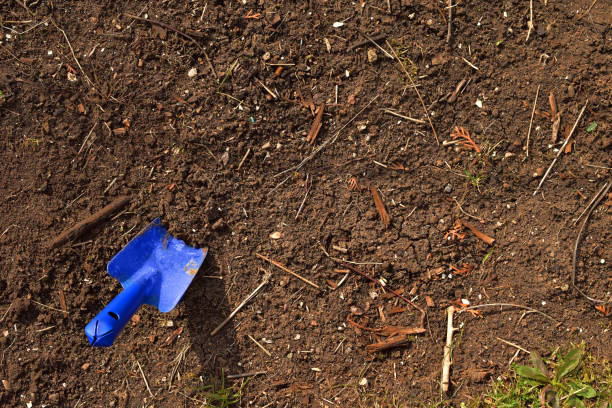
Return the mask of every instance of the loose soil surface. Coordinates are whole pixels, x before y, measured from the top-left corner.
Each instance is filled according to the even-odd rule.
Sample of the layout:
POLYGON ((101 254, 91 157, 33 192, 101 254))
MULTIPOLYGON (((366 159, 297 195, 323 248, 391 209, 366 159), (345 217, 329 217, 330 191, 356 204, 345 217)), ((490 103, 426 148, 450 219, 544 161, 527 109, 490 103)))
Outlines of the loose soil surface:
MULTIPOLYGON (((509 303, 539 310, 494 306, 456 314, 450 406, 477 396, 496 378, 509 375, 509 361, 523 362, 529 357, 500 339, 546 355, 559 344, 584 341, 597 358, 612 358, 611 320, 571 287, 573 247, 581 224, 574 221, 611 176, 612 6, 610 0, 590 1, 533 0, 533 27, 526 42, 530 18, 529 1, 458 1, 452 11, 452 41, 447 45, 447 2, 418 0, 364 1, 46 1, 3 1, 0 55, 0 214, 0 369, 2 406, 166 407, 199 406, 210 378, 263 371, 244 384, 242 406, 270 407, 380 405, 395 398, 411 406, 438 400, 447 306, 463 299, 473 305, 509 303), (149 306, 141 308, 110 349, 90 347, 82 329, 122 288, 106 272, 106 263, 157 215, 172 233, 194 247, 209 247, 208 258, 178 307, 166 315, 149 306), (426 312, 425 330, 400 347, 371 354, 365 347, 386 338, 360 327, 421 326, 420 312, 352 271, 347 277, 340 259, 402 293, 426 312), (57 249, 48 244, 64 230, 126 193, 132 199, 123 212, 57 249), (265 270, 272 272, 271 282, 214 337, 210 333, 261 281, 265 270), (588 99, 588 103, 570 142, 536 196, 532 194, 588 99), (489 246, 465 228, 447 236, 461 218, 496 240, 489 246), (319 286, 320 291, 255 256, 263 253, 319 286), (549 93, 554 93, 561 116, 558 139, 553 141, 549 93), (480 151, 459 144, 450 136, 456 126, 466 129, 480 151), (407 72, 359 33, 363 32, 399 55, 407 72), (306 141, 320 105, 325 104, 321 127, 312 145, 306 141), (372 189, 377 190, 391 222, 385 227, 374 204, 372 189), (438 139, 429 124, 416 90, 422 95, 438 139), (465 84, 452 103, 451 94, 463 79, 465 84), (412 121, 387 113, 386 109, 418 120, 412 121)), ((612 198, 606 195, 589 218, 578 252, 576 284, 590 297, 610 301, 612 288, 612 198)))

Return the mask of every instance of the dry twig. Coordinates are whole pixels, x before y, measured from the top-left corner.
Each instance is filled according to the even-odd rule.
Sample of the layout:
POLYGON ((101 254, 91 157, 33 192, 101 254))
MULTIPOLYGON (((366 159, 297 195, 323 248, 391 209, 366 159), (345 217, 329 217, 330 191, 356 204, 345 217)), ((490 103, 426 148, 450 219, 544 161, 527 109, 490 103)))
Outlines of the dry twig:
POLYGON ((322 119, 325 107, 325 101, 319 105, 318 109, 317 114, 308 135, 306 140, 312 145, 315 141, 320 130, 322 126, 322 119))
POLYGON ((399 57, 387 40, 386 44, 390 49, 406 76, 407 76, 419 99, 433 133, 438 146, 440 145, 436 130, 432 122, 426 106, 414 81, 412 77, 399 57))
POLYGON ((526 157, 530 156, 529 155, 529 148, 530 136, 532 128, 533 120, 536 108, 539 92, 541 85, 538 85, 536 92, 536 95, 534 101, 531 117, 529 127, 526 144, 526 149, 525 147, 526 153, 526 157))
POLYGON ((213 336, 221 330, 225 325, 252 299, 256 296, 259 291, 268 283, 271 276, 270 272, 265 271, 263 279, 259 286, 240 303, 233 312, 231 312, 229 316, 212 331, 210 335, 213 336))
POLYGON ((489 245, 492 245, 495 241, 495 239, 481 232, 468 222, 462 219, 460 219, 461 224, 471 230, 474 235, 489 245))
POLYGON ((592 298, 587 295, 579 289, 576 285, 577 254, 579 245, 581 240, 584 229, 591 215, 594 210, 599 204, 601 200, 605 197, 612 186, 612 177, 597 194, 596 197, 586 215, 582 225, 578 233, 574 247, 573 254, 572 264, 571 283, 572 286, 577 292, 588 300, 594 303, 607 303, 607 301, 592 298))
POLYGON ((536 195, 542 185, 559 157, 565 149, 566 146, 573 134, 588 104, 588 99, 587 101, 581 110, 571 130, 562 146, 559 150, 557 156, 553 160, 541 180, 533 194, 536 195))
POLYGON ((454 306, 449 306, 447 309, 447 323, 446 342, 444 348, 443 362, 442 366, 441 385, 441 389, 442 393, 446 394, 448 392, 450 383, 450 368, 452 361, 452 339, 454 331, 457 330, 453 326, 453 322, 454 306))
POLYGON ((280 269, 303 281, 304 282, 318 289, 320 289, 320 287, 314 283, 292 271, 285 266, 279 262, 271 259, 265 256, 258 253, 255 253, 256 256, 274 265, 280 269))

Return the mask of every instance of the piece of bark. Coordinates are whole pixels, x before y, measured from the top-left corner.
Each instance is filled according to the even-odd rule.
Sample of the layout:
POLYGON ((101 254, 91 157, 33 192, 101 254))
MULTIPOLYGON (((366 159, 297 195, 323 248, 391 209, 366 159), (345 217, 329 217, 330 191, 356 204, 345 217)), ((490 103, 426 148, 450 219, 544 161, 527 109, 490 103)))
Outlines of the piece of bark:
POLYGON ((64 244, 69 241, 72 241, 79 237, 98 224, 104 221, 127 205, 130 200, 128 196, 120 196, 112 202, 86 219, 79 222, 70 228, 64 231, 50 243, 50 248, 55 248, 64 244))
POLYGON ((390 218, 386 210, 379 193, 376 187, 372 185, 371 190, 375 206, 380 216, 381 221, 386 228, 388 228, 390 224, 390 218))

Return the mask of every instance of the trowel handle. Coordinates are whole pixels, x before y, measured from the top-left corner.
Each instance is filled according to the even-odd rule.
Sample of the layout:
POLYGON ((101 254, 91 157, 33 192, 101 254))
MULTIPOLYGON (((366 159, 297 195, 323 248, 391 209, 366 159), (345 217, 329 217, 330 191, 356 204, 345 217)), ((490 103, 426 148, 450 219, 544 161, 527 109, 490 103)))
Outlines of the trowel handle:
POLYGON ((146 295, 146 282, 140 283, 134 283, 131 284, 111 301, 85 328, 85 331, 90 343, 94 346, 105 347, 110 346, 123 328, 143 302, 146 295))

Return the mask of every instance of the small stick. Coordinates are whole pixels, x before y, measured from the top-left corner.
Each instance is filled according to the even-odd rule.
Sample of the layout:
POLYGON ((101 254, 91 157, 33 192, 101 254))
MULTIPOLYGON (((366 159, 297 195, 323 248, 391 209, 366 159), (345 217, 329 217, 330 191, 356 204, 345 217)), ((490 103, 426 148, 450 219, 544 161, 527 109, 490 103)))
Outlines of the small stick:
POLYGON ((469 65, 469 66, 478 71, 480 71, 480 69, 468 60, 466 58, 462 57, 463 61, 469 65))
POLYGON ((306 140, 312 145, 314 143, 317 136, 322 126, 322 119, 325 107, 325 103, 323 101, 319 106, 317 113, 306 140))
POLYGON ((447 323, 446 342, 444 348, 444 352, 442 369, 441 384, 441 390, 444 394, 448 392, 450 383, 449 376, 450 378, 450 369, 452 357, 452 339, 454 331, 457 330, 453 326, 453 322, 454 306, 449 306, 447 309, 447 323))
POLYGON ((589 13, 593 7, 597 2, 599 0, 593 0, 591 4, 588 8, 578 19, 578 20, 582 19, 585 15, 589 13))
MULTIPOLYGON (((397 336, 389 337, 388 339, 375 343, 367 345, 365 350, 371 353, 376 353, 388 349, 397 347, 402 346, 408 343, 414 339, 407 335, 399 335, 397 336)), ((425 329, 419 328, 417 333, 425 332, 425 329)))
POLYGON ((58 26, 52 18, 51 21, 54 25, 63 35, 68 45, 74 60, 79 68, 81 72, 86 79, 89 84, 99 93, 100 93, 94 84, 87 75, 83 69, 76 56, 74 52, 74 50, 65 32, 65 31, 58 26))
POLYGON ((267 372, 265 371, 258 371, 254 372, 251 372, 239 374, 229 375, 226 376, 227 379, 240 379, 242 378, 255 376, 267 374, 267 372))
POLYGON ((258 253, 255 253, 256 256, 276 266, 280 269, 303 281, 304 282, 318 289, 320 289, 320 287, 314 283, 292 271, 279 262, 271 259, 265 256, 258 253))
POLYGON ((152 393, 145 375, 139 362, 136 360, 138 367, 143 379, 149 394, 152 398, 154 397, 153 393, 152 393))
POLYGON ((425 124, 427 122, 426 121, 419 119, 417 119, 403 115, 390 109, 383 109, 383 112, 393 115, 412 122, 421 124, 425 124))
POLYGON ((84 139, 82 144, 74 159, 71 161, 74 162, 83 149, 86 143, 93 132, 97 126, 99 122, 96 121, 96 122, 92 128, 89 132, 85 139, 84 139))
MULTIPOLYGON (((349 50, 349 51, 362 46, 368 44, 368 42, 374 42, 382 40, 386 38, 386 34, 380 34, 375 36, 366 38, 366 40, 358 41, 351 45, 346 49, 349 50)), ((360 34, 361 34, 365 36, 361 31, 360 34)))
POLYGON ((275 93, 270 90, 265 84, 258 79, 255 79, 264 89, 265 90, 275 99, 279 98, 278 97, 275 93))
POLYGON ((374 39, 360 30, 357 31, 363 36, 370 42, 384 53, 388 58, 393 59, 395 58, 388 52, 378 44, 376 42, 374 39))
POLYGON ((440 145, 438 138, 437 133, 429 115, 428 111, 425 104, 415 83, 411 76, 393 48, 387 41, 387 45, 391 50, 395 58, 406 75, 410 81, 420 101, 429 123, 433 133, 438 146, 440 145))
POLYGON ((51 310, 58 311, 56 312, 68 313, 68 311, 55 308, 56 307, 49 306, 34 300, 32 300, 30 301, 44 308, 47 308, 51 310))
POLYGON ((495 239, 483 233, 477 229, 472 225, 466 221, 461 219, 459 219, 460 223, 464 226, 471 230, 474 235, 489 245, 492 245, 495 241, 495 239))
POLYGON ((11 308, 12 308, 14 301, 12 301, 9 306, 0 319, 0 322, 2 322, 7 315, 11 308))
POLYGON ((448 99, 447 102, 449 103, 453 103, 455 102, 457 98, 459 93, 466 83, 468 81, 464 78, 459 82, 454 91, 448 99))
POLYGON ((580 294, 588 300, 594 303, 607 303, 606 301, 602 300, 595 299, 590 297, 581 291, 576 285, 576 277, 577 253, 579 244, 585 227, 591 215, 594 210, 599 204, 601 200, 605 197, 612 186, 612 177, 607 183, 607 188, 604 184, 605 189, 599 190, 598 197, 593 203, 586 215, 582 225, 578 233, 574 247, 572 264, 571 283, 572 287, 580 294))
POLYGON ((528 354, 531 354, 531 352, 520 346, 516 344, 509 341, 503 339, 499 337, 495 337, 498 338, 496 339, 506 344, 516 348, 521 351, 522 351, 528 354))
POLYGON ((529 126, 525 151, 526 149, 526 157, 530 156, 529 155, 529 148, 530 136, 532 128, 533 120, 536 108, 539 92, 541 85, 538 85, 536 92, 536 95, 534 100, 532 112, 529 126))
POLYGON ((498 306, 501 307, 505 306, 510 307, 514 307, 530 311, 531 312, 537 313, 559 324, 554 318, 547 314, 536 309, 521 305, 508 303, 489 303, 491 304, 486 304, 471 306, 461 310, 460 313, 466 311, 480 308, 485 307, 494 307, 498 306))
POLYGON ((452 0, 448 0, 448 23, 447 36, 446 40, 447 44, 450 44, 451 40, 452 32, 452 0))
POLYGON ((250 154, 251 150, 251 148, 248 148, 247 151, 243 157, 237 168, 237 170, 241 170, 240 169, 248 156, 250 154))
POLYGON ((579 221, 586 212, 590 209, 592 205, 597 199, 605 188, 607 187, 608 183, 606 182, 599 191, 599 192, 594 195, 592 199, 582 212, 577 219, 574 220, 574 226, 579 221))
POLYGON ((263 351, 264 351, 264 353, 270 357, 272 356, 270 352, 262 345, 250 335, 246 335, 263 351))
POLYGON ((574 132, 588 104, 588 99, 580 112, 570 132, 562 146, 559 150, 557 156, 553 160, 541 180, 533 194, 535 196, 544 182, 559 157, 565 149, 566 146, 574 132))
POLYGON ((534 26, 533 21, 533 0, 530 0, 530 20, 528 24, 528 31, 525 42, 526 42, 529 40, 530 34, 534 26))
POLYGON ((130 199, 128 196, 121 196, 100 210, 84 220, 79 222, 72 227, 63 232, 50 243, 50 248, 55 248, 71 240, 75 239, 83 234, 99 223, 105 220, 120 210, 129 203, 130 199))
POLYGON ((243 307, 252 299, 256 296, 259 291, 268 283, 272 273, 266 271, 264 275, 263 279, 260 285, 238 305, 231 314, 211 332, 210 335, 213 336, 219 332, 243 307))
POLYGON ((311 184, 311 182, 309 186, 309 175, 307 174, 305 183, 306 185, 306 190, 304 198, 301 203, 296 214, 295 220, 296 219, 299 217, 299 216, 307 198, 310 190, 311 184))

